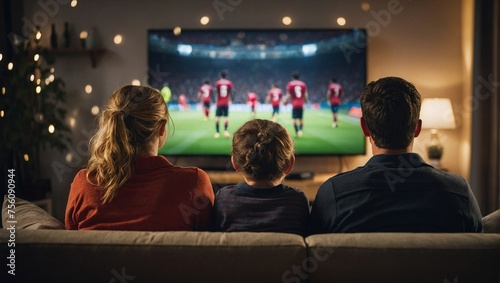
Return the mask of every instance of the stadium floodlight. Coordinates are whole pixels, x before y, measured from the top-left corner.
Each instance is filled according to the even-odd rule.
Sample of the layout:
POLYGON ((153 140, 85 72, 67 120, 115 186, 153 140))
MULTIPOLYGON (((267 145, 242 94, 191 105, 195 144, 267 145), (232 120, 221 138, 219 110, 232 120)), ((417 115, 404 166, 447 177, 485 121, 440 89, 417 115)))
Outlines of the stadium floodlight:
POLYGON ((177 47, 177 51, 178 51, 180 55, 185 56, 189 56, 192 52, 193 49, 191 45, 182 44, 178 44, 177 47))
POLYGON ((317 48, 317 44, 313 43, 311 44, 306 44, 302 46, 302 51, 304 55, 304 56, 308 57, 313 56, 316 54, 317 48))

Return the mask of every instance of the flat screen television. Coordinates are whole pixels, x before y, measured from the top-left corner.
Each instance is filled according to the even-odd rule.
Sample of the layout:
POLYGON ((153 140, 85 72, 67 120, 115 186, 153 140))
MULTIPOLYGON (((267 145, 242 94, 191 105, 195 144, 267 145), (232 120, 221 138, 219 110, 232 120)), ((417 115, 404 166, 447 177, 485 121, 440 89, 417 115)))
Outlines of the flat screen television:
POLYGON ((148 30, 148 49, 149 85, 160 90, 167 86, 172 94, 167 102, 173 123, 169 124, 170 136, 164 147, 159 150, 160 154, 170 156, 230 156, 232 139, 223 137, 224 119, 220 121, 221 137, 215 138, 215 102, 211 103, 208 120, 204 116, 203 105, 198 96, 202 84, 208 80, 213 87, 222 70, 227 73, 227 77, 234 85, 229 112, 228 132, 232 134, 245 122, 253 118, 272 119, 272 106, 265 101, 272 84, 278 86, 286 95, 286 86, 295 72, 307 86, 310 101, 304 107, 302 137, 295 135, 290 104, 281 106, 276 121, 284 126, 294 138, 295 151, 297 155, 309 156, 338 155, 357 155, 365 153, 365 140, 359 125, 360 107, 359 100, 360 94, 366 83, 367 64, 366 43, 366 31, 362 29, 270 29, 182 30, 179 34, 170 29, 148 30), (327 90, 332 77, 344 87, 344 95, 338 111, 338 127, 334 127, 332 110, 326 99, 327 90), (249 92, 257 93, 256 113, 252 114, 247 98, 249 92))

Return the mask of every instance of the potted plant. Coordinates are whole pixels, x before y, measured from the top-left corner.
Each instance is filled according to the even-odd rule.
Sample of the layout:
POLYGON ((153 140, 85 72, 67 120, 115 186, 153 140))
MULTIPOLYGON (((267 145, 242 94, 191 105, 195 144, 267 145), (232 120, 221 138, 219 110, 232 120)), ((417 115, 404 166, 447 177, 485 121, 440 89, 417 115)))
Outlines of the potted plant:
MULTIPOLYGON (((39 158, 41 150, 49 148, 62 151, 66 149, 69 142, 70 129, 66 123, 66 110, 65 103, 67 94, 64 88, 64 82, 54 74, 54 68, 50 68, 54 62, 54 58, 40 47, 41 32, 37 30, 34 34, 34 38, 26 39, 19 37, 14 37, 12 41, 14 51, 11 58, 5 58, 1 65, 0 98, 0 144, 1 176, 5 178, 7 170, 14 169, 16 182, 16 195, 28 199, 37 199, 45 197, 50 188, 50 181, 42 178, 39 158)), ((4 185, 6 180, 2 180, 4 185)))

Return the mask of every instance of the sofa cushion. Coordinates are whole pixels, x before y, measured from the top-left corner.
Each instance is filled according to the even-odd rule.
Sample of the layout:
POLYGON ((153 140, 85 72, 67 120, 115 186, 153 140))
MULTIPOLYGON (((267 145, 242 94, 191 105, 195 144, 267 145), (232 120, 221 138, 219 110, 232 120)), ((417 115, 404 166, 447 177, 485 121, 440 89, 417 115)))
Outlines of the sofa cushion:
MULTIPOLYGON (((235 233, 209 232, 148 232, 126 231, 19 230, 16 233, 16 270, 20 270, 16 276, 17 282, 40 282, 40 274, 43 274, 43 282, 184 282, 235 282, 239 283, 268 282, 282 282, 282 276, 288 270, 302 263, 307 251, 303 237, 294 234, 241 232, 235 233)), ((7 254, 8 232, 0 230, 0 254, 7 254)))
POLYGON ((500 233, 500 209, 491 213, 484 217, 483 218, 483 228, 485 233, 500 233))
POLYGON ((64 229, 64 224, 62 223, 40 207, 30 202, 17 197, 13 198, 9 198, 5 194, 2 209, 2 227, 7 228, 14 223, 8 221, 16 221, 15 224, 16 229, 30 229, 34 230, 43 229, 64 229), (9 208, 14 208, 13 210, 9 208))

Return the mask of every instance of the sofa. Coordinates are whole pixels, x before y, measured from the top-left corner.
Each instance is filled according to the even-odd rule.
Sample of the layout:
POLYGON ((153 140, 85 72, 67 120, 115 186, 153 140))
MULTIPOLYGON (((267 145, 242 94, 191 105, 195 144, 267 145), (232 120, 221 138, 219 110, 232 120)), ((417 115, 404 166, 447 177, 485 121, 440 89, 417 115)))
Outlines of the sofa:
MULTIPOLYGON (((0 232, 0 282, 237 282, 416 282, 500 282, 500 233, 473 234, 385 233, 329 234, 302 237, 294 234, 241 232, 233 233, 209 232, 148 232, 126 231, 71 231, 63 230, 62 224, 41 209, 25 201, 17 199, 15 216, 7 209, 8 202, 6 198, 2 211, 2 228, 0 232), (11 274, 14 267, 15 276, 11 274)), ((498 216, 485 219, 492 223, 492 233, 498 228, 498 216)))

